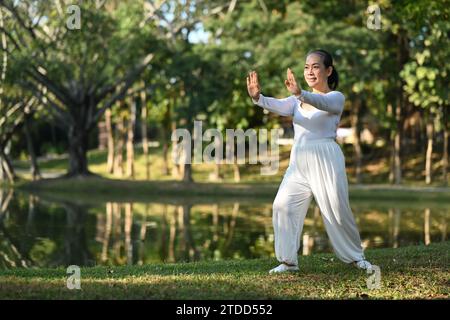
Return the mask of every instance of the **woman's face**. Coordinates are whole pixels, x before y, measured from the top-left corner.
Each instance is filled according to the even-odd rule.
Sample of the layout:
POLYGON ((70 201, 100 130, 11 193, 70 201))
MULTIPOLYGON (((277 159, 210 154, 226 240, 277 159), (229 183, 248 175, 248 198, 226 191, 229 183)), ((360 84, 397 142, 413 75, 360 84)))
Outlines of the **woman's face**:
POLYGON ((329 75, 330 75, 332 71, 332 67, 325 68, 325 66, 322 60, 323 58, 318 54, 313 53, 307 56, 304 71, 304 77, 309 87, 314 88, 322 88, 328 84, 327 79, 329 75))

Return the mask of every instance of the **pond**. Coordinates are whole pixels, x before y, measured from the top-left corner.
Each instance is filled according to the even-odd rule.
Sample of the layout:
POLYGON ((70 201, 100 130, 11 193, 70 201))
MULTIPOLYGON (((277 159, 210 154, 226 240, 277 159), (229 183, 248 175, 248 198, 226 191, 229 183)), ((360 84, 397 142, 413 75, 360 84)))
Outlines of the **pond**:
MULTIPOLYGON (((165 262, 182 262, 204 260, 239 259, 274 257, 271 199, 267 202, 226 199, 216 202, 203 203, 181 198, 169 201, 137 202, 127 202, 85 203, 71 199, 53 200, 12 190, 0 190, 0 268, 29 267, 52 267, 74 265, 84 266, 105 265, 138 265, 165 262)), ((364 248, 399 247, 445 241, 450 220, 450 208, 440 204, 422 204, 403 202, 366 201, 352 201, 352 209, 359 227, 364 248)), ((313 201, 306 218, 301 241, 300 255, 308 255, 321 252, 332 252, 324 227, 320 211, 313 201)))

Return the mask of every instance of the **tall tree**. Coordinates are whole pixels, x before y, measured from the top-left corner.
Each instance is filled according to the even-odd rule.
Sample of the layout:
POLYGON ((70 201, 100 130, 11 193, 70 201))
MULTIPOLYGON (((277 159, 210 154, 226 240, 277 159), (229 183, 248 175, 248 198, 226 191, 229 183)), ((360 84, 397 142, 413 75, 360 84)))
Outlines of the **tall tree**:
POLYGON ((428 185, 432 182, 432 157, 435 133, 441 131, 443 138, 442 164, 443 170, 443 182, 447 185, 448 149, 448 108, 450 108, 450 100, 448 90, 448 76, 450 69, 449 35, 450 31, 449 12, 448 5, 442 2, 417 1, 406 6, 403 10, 411 22, 410 27, 412 38, 411 59, 403 68, 401 75, 405 82, 405 89, 409 101, 424 111, 426 122, 427 145, 425 159, 425 180, 428 185))
POLYGON ((152 31, 156 26, 149 24, 139 27, 142 17, 142 2, 125 1, 118 12, 98 9, 95 3, 83 2, 77 7, 69 6, 69 1, 59 1, 60 6, 54 6, 49 2, 1 0, 0 5, 14 20, 12 28, 3 30, 12 44, 8 50, 11 58, 22 65, 23 85, 37 92, 40 86, 47 88, 46 101, 57 119, 57 124, 63 127, 68 134, 69 148, 69 165, 68 176, 89 175, 87 159, 88 139, 89 135, 105 111, 117 101, 124 98, 127 91, 153 59, 159 43, 152 31), (70 20, 81 18, 79 29, 70 27, 70 20), (75 11, 69 18, 65 12, 69 7, 75 11))

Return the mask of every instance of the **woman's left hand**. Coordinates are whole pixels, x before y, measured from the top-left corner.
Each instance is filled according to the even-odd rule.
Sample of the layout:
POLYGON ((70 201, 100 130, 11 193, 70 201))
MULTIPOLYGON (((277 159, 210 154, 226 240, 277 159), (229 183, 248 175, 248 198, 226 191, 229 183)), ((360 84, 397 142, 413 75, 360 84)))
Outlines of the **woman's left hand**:
POLYGON ((285 81, 286 88, 292 93, 292 94, 297 96, 301 94, 301 88, 298 86, 294 75, 290 68, 288 68, 287 71, 287 78, 285 81))

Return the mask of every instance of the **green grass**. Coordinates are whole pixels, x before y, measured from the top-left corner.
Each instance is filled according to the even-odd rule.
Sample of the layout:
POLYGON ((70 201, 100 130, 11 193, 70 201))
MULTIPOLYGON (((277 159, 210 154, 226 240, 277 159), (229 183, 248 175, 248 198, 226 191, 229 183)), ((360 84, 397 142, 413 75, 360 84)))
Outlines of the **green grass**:
MULTIPOLYGON (((280 275, 268 275, 267 271, 277 264, 274 259, 241 260, 117 267, 104 267, 82 268, 82 290, 67 290, 65 269, 16 269, 0 271, 0 298, 45 299, 300 299, 304 298, 345 299, 387 298, 392 299, 419 299, 449 298, 450 279, 449 264, 450 242, 429 245, 394 249, 374 249, 366 252, 367 258, 381 267, 382 278, 381 289, 371 290, 366 287, 367 274, 339 261, 332 254, 317 254, 300 258, 300 272, 280 275)), ((195 183, 183 183, 161 174, 163 162, 160 148, 154 148, 152 156, 152 181, 145 181, 144 160, 141 152, 137 149, 136 162, 137 180, 125 180, 116 178, 106 173, 106 153, 102 151, 93 151, 89 153, 90 170, 103 176, 77 179, 52 179, 30 182, 25 174, 14 186, 19 189, 53 200, 88 202, 174 202, 178 201, 202 203, 241 199, 247 201, 273 201, 286 166, 288 153, 283 152, 279 174, 275 176, 259 176, 259 166, 242 166, 242 183, 233 183, 232 166, 224 166, 225 179, 223 183, 206 182, 212 168, 209 164, 193 166, 195 183)), ((350 186, 350 202, 371 201, 376 205, 441 206, 445 209, 450 201, 450 188, 430 188, 393 187, 385 184, 374 186, 350 186)), ((67 166, 67 159, 42 162, 40 168, 49 172, 63 172, 67 166)), ((18 167, 26 168, 23 162, 18 167)))
MULTIPOLYGON (((261 165, 240 165, 241 181, 245 182, 256 181, 275 181, 280 180, 287 165, 290 152, 289 148, 284 147, 280 149, 280 169, 277 174, 270 176, 265 176, 260 174, 261 165)), ((88 153, 89 170, 104 177, 117 179, 126 178, 125 175, 121 176, 107 173, 107 150, 90 150, 88 153)), ((150 169, 151 179, 161 181, 173 179, 172 175, 163 175, 164 162, 162 146, 149 148, 149 153, 150 169)), ((41 172, 64 174, 67 170, 68 166, 68 160, 66 155, 56 159, 40 160, 38 163, 41 172)), ((135 146, 134 150, 135 158, 135 180, 146 180, 146 161, 141 147, 135 146)), ((193 177, 195 181, 208 181, 210 173, 214 171, 214 164, 203 163, 193 165, 193 177)), ((15 168, 21 170, 20 177, 24 179, 32 179, 28 171, 30 166, 29 161, 17 160, 13 162, 15 168)), ((223 182, 234 182, 234 177, 233 169, 231 165, 222 165, 220 170, 223 177, 223 182)), ((169 172, 173 166, 170 151, 169 153, 169 172)), ((124 157, 123 172, 125 173, 126 160, 124 157)))
POLYGON ((65 269, 22 269, 0 270, 0 298, 5 299, 312 299, 448 299, 450 291, 450 275, 449 264, 450 242, 446 242, 425 246, 407 247, 395 249, 375 249, 366 251, 366 257, 381 268, 381 287, 377 289, 367 289, 368 274, 351 266, 338 261, 333 254, 318 254, 300 257, 300 271, 294 273, 269 275, 267 271, 277 264, 274 259, 236 260, 171 264, 157 264, 140 266, 102 267, 81 268, 81 290, 70 290, 66 288, 67 275, 65 269))
MULTIPOLYGON (((278 172, 274 175, 260 175, 261 165, 239 165, 242 183, 266 182, 279 183, 288 165, 291 146, 280 146, 280 160, 278 172)), ((424 156, 420 154, 413 154, 404 156, 402 186, 418 186, 429 187, 425 184, 424 161, 424 156)), ((363 175, 362 182, 366 184, 383 184, 388 183, 389 165, 385 156, 365 161, 362 169, 363 175)), ((89 150, 88 155, 89 170, 106 178, 126 179, 126 176, 119 176, 107 173, 107 150, 89 150)), ((175 179, 170 175, 163 175, 164 162, 162 146, 149 148, 151 180, 165 181, 175 179)), ((67 171, 68 165, 67 155, 58 158, 39 161, 39 167, 42 172, 63 174, 67 171)), ((135 180, 146 180, 145 158, 141 147, 136 145, 134 149, 135 159, 135 180)), ((210 173, 215 169, 213 164, 202 163, 192 165, 194 180, 198 182, 208 182, 210 173)), ((432 169, 433 179, 431 186, 440 187, 444 186, 442 176, 441 154, 434 152, 432 169)), ((351 149, 347 145, 346 158, 347 175, 350 183, 354 183, 354 167, 351 149)), ((13 162, 15 168, 20 169, 20 177, 26 179, 31 179, 29 172, 29 161, 17 160, 13 162)), ((221 165, 221 173, 223 177, 223 182, 234 183, 233 167, 229 165, 221 165)), ((169 170, 173 167, 170 151, 168 155, 169 170)), ((450 178, 450 171, 447 176, 450 178)))

